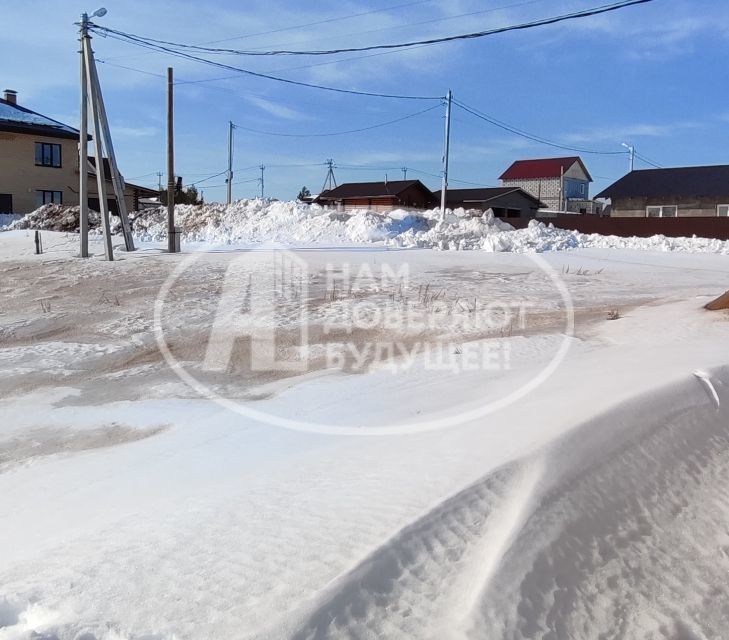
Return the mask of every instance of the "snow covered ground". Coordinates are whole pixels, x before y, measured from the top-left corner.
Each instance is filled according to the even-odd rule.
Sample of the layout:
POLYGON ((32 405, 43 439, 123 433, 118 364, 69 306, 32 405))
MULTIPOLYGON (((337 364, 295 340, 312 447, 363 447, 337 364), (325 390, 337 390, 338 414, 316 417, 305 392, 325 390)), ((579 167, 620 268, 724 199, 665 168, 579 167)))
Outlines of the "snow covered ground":
MULTIPOLYGON (((134 255, 118 251, 115 263, 103 262, 98 240, 91 260, 74 259, 78 237, 44 231, 44 255, 34 257, 31 233, 14 231, 0 234, 0 550, 0 639, 127 640, 186 638, 646 638, 682 640, 720 638, 729 626, 726 576, 729 569, 729 314, 702 310, 704 304, 729 288, 726 248, 710 241, 635 241, 632 249, 616 248, 606 239, 546 245, 522 242, 518 251, 538 250, 574 303, 574 330, 550 271, 526 253, 482 251, 403 249, 387 234, 366 246, 340 234, 301 237, 295 255, 307 264, 309 370, 262 375, 234 360, 228 376, 207 374, 201 364, 229 266, 242 259, 253 274, 264 270, 268 251, 242 249, 259 236, 242 234, 224 248, 188 243, 182 255, 165 255, 150 232, 134 255), (321 330, 328 322, 339 323, 361 302, 427 311, 436 321, 416 335, 421 344, 435 344, 446 335, 451 355, 462 360, 471 345, 508 344, 509 367, 433 370, 418 352, 405 367, 332 370, 321 355, 335 338, 321 330), (275 426, 202 396, 171 368, 158 349, 154 309, 160 291, 195 248, 204 249, 170 286, 161 318, 166 343, 176 361, 223 400, 270 416, 329 426, 325 433, 275 426), (528 303, 528 322, 495 331, 465 322, 496 300, 528 303), (539 375, 566 341, 570 349, 553 374, 514 403, 498 402, 539 375), (354 287, 331 287, 324 274, 345 268, 363 275, 354 287), (377 284, 377 274, 397 272, 406 263, 408 277, 377 284), (467 420, 449 420, 490 404, 498 408, 467 420), (437 419, 445 428, 418 428, 437 419)), ((408 328, 372 328, 347 336, 358 347, 385 336, 413 345, 408 328)), ((206 231, 195 238, 212 244, 223 239, 206 231)), ((296 316, 283 314, 287 330, 296 327, 296 316)))

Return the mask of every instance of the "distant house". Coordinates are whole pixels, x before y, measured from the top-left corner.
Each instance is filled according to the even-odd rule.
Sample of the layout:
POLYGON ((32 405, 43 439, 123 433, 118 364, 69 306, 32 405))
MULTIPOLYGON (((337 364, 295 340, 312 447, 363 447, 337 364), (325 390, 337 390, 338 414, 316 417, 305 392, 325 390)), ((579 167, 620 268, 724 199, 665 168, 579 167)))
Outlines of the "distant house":
POLYGON ((569 157, 523 160, 516 161, 499 177, 504 187, 519 187, 545 204, 548 209, 560 211, 571 211, 577 213, 600 213, 596 208, 600 206, 589 199, 589 185, 593 180, 580 157, 569 157))
POLYGON ((324 191, 318 195, 314 202, 325 205, 334 206, 341 210, 357 208, 366 208, 374 210, 389 210, 393 208, 401 207, 425 209, 432 205, 432 193, 420 180, 402 180, 392 181, 341 184, 333 189, 324 191))
MULTIPOLYGON (((27 213, 44 204, 53 203, 72 205, 79 205, 78 130, 17 104, 17 92, 6 89, 0 103, 0 213, 27 213)), ((129 210, 135 209, 135 202, 141 195, 158 195, 156 191, 128 184, 124 196, 129 210)), ((89 205, 98 210, 98 192, 95 179, 89 179, 89 205)), ((95 178, 93 163, 88 168, 91 178, 95 178)), ((111 181, 107 180, 107 192, 112 194, 111 181)), ((104 164, 108 171, 108 160, 104 164)))
POLYGON ((634 170, 601 192, 595 197, 611 199, 611 217, 704 217, 729 216, 729 165, 717 165, 715 166, 683 167, 663 169, 634 170))
MULTIPOLYGON (((145 204, 142 200, 159 199, 159 191, 156 189, 152 189, 124 181, 124 195, 127 211, 137 211, 145 208, 145 204)), ((88 202, 91 209, 98 211, 99 205, 98 188, 96 184, 95 157, 89 157, 89 195, 88 202)), ((111 169, 108 158, 103 158, 104 174, 106 181, 107 199, 109 211, 114 215, 118 215, 118 208, 116 200, 113 196, 113 189, 110 177, 111 175, 111 169)))
POLYGON ((43 204, 51 202, 78 204, 78 131, 61 123, 18 105, 16 91, 5 90, 3 99, 0 99, 0 213, 28 213, 43 204), (74 187, 77 193, 72 193, 74 187))
MULTIPOLYGON (((535 217, 539 209, 546 206, 532 195, 519 187, 495 187, 490 188, 450 189, 446 192, 446 207, 453 209, 460 207, 467 209, 475 209, 483 211, 492 209, 495 216, 506 218, 526 218, 535 217)), ((435 203, 440 203, 441 192, 437 190, 434 194, 435 203)))

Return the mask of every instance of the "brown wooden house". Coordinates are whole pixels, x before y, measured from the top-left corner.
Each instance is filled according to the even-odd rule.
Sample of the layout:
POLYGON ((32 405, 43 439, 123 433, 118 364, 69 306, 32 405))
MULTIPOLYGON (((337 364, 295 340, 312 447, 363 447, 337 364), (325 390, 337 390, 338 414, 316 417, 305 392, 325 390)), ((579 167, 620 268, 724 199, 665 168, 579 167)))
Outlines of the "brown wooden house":
POLYGON ((321 193, 314 201, 319 204, 336 207, 340 210, 359 208, 365 208, 373 210, 389 210, 400 207, 409 208, 426 209, 431 206, 433 197, 431 191, 419 180, 394 181, 355 183, 346 183, 321 193))

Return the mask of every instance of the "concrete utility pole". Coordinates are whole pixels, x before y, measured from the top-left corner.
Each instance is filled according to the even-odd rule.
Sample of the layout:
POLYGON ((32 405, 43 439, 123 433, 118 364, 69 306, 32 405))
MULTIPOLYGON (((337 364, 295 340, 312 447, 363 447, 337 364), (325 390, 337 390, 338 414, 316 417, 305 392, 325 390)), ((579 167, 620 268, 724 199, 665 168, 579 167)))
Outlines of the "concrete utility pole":
POLYGON ((407 180, 407 174, 408 168, 406 167, 402 167, 401 169, 403 173, 403 180, 407 180))
POLYGON ((629 169, 631 173, 634 169, 635 151, 635 147, 631 145, 625 143, 621 143, 623 147, 627 149, 629 153, 629 169))
MULTIPOLYGON (((109 209, 106 187, 105 159, 110 171, 109 179, 112 185, 127 251, 135 250, 124 197, 124 182, 117 165, 111 133, 95 62, 91 45, 89 16, 83 12, 80 23, 81 62, 80 75, 80 92, 79 165, 80 257, 88 257, 88 125, 89 111, 92 119, 95 154, 95 172, 97 179, 98 197, 104 237, 105 254, 108 260, 113 260, 113 253, 110 230, 109 209)), ((103 7, 91 14, 90 18, 102 17, 108 12, 103 7)))
POLYGON ((80 115, 79 138, 79 197, 80 219, 80 257, 85 258, 89 257, 88 242, 88 95, 85 56, 84 52, 88 44, 89 37, 88 32, 88 17, 87 13, 82 13, 79 32, 80 52, 80 115))
POLYGON ((125 185, 117 164, 113 143, 95 63, 92 55, 91 66, 86 70, 92 81, 94 91, 92 97, 97 106, 100 127, 103 138, 103 143, 109 163, 110 177, 117 204, 117 211, 120 218, 126 250, 130 252, 135 250, 132 232, 128 217, 124 192, 125 185))
POLYGON ((441 195, 441 205, 440 207, 441 219, 445 219, 445 213, 447 197, 448 179, 449 157, 450 132, 451 122, 452 90, 448 90, 446 106, 445 127, 444 149, 443 158, 443 173, 441 195))
POLYGON ((228 155, 227 186, 227 199, 226 201, 229 206, 232 202, 232 192, 233 170, 233 138, 235 126, 233 122, 229 121, 228 150, 228 155))
MULTIPOLYGON (((95 171, 97 179, 98 199, 103 231, 105 255, 106 259, 110 261, 114 260, 111 238, 108 203, 107 195, 101 130, 98 106, 95 96, 96 92, 93 83, 94 79, 91 73, 92 63, 92 53, 89 41, 85 41, 84 52, 86 66, 87 96, 91 98, 90 103, 93 126, 93 134, 95 153, 95 171)), ((84 172, 84 167, 79 169, 84 172)))
POLYGON ((167 169, 168 173, 167 192, 168 232, 168 253, 175 253, 175 227, 174 214, 175 186, 174 163, 174 127, 173 68, 168 66, 167 73, 167 169))
POLYGON ((260 165, 261 176, 259 180, 260 182, 261 194, 261 198, 263 201, 264 197, 264 172, 266 167, 264 165, 260 165))

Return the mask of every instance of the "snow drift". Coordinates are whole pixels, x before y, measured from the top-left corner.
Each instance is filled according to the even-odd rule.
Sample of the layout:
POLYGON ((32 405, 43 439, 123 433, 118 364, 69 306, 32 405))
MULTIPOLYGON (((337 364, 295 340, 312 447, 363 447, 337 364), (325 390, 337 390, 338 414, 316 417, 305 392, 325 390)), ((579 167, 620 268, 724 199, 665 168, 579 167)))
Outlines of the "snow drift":
MULTIPOLYGON (((443 220, 438 209, 417 212, 396 210, 385 214, 364 209, 342 212, 307 204, 256 199, 238 201, 229 206, 217 203, 202 205, 176 205, 176 222, 182 229, 184 242, 200 242, 210 244, 252 244, 269 241, 291 244, 319 244, 336 245, 380 243, 399 248, 430 248, 444 250, 479 250, 493 252, 532 252, 559 251, 582 248, 612 248, 663 251, 707 252, 729 254, 729 241, 700 238, 672 238, 660 235, 647 238, 608 236, 558 229, 548 223, 533 220, 526 229, 517 229, 487 212, 460 209, 448 210, 443 220)), ((60 231, 74 231, 78 229, 78 207, 65 207, 58 205, 46 205, 10 225, 8 229, 42 229, 60 231)), ((166 209, 159 208, 130 214, 131 223, 136 237, 144 241, 160 241, 166 238, 166 209)), ((98 213, 90 214, 90 228, 99 230, 98 213)), ((113 218, 113 231, 119 232, 119 218, 113 218)))
MULTIPOLYGON (((725 530, 729 511, 729 417, 727 413, 729 370, 723 369, 706 376, 713 393, 707 393, 704 380, 695 377, 621 405, 530 456, 496 470, 441 503, 383 543, 377 550, 320 594, 318 602, 284 631, 297 640, 351 637, 476 639, 487 637, 523 640, 534 638, 643 638, 684 640, 722 637, 729 626, 729 610, 723 597, 729 564, 729 538, 725 530)), ((272 630, 262 637, 273 638, 281 629, 272 630)))

